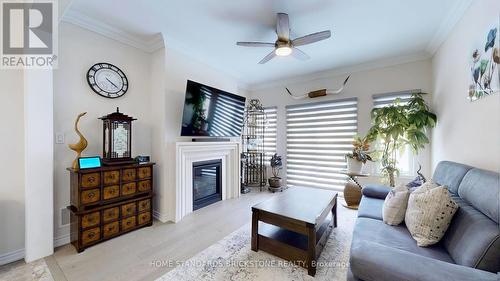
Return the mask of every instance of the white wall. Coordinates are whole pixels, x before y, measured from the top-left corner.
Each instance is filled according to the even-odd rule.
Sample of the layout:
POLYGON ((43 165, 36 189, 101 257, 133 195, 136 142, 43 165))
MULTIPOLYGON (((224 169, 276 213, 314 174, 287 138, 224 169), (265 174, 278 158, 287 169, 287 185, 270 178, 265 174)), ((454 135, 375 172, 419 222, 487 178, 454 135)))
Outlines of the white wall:
POLYGON ((483 0, 474 2, 456 26, 448 38, 438 50, 432 61, 434 88, 434 96, 433 103, 438 115, 438 126, 433 130, 434 140, 432 146, 432 162, 434 167, 441 160, 451 160, 491 170, 500 170, 500 93, 470 103, 467 98, 468 93, 470 69, 469 60, 474 48, 484 48, 485 39, 488 31, 496 22, 498 26, 500 7, 500 0, 483 0))
POLYGON ((160 133, 162 142, 154 143, 153 148, 155 152, 154 158, 158 159, 158 153, 162 153, 163 160, 155 160, 159 163, 156 170, 157 176, 159 173, 164 176, 163 180, 156 177, 156 186, 155 188, 157 204, 155 210, 157 217, 163 221, 174 221, 175 217, 175 141, 189 140, 192 138, 181 138, 180 135, 182 112, 184 104, 186 84, 188 79, 233 93, 242 95, 245 92, 238 90, 238 83, 236 79, 209 66, 193 59, 183 53, 169 47, 168 42, 165 42, 166 49, 163 54, 159 51, 153 55, 159 59, 164 58, 165 68, 156 67, 156 70, 160 72, 164 71, 163 79, 161 83, 164 83, 163 88, 153 91, 153 103, 152 112, 154 112, 156 121, 161 122, 159 131, 155 129, 155 137, 160 133))
POLYGON ((151 85, 150 68, 151 56, 152 55, 68 23, 64 22, 59 25, 59 68, 54 73, 54 132, 65 133, 65 144, 54 144, 54 237, 62 242, 68 242, 69 225, 60 226, 60 209, 69 205, 70 192, 69 183, 69 174, 66 168, 70 166, 76 154, 68 148, 68 143, 76 143, 79 139, 73 128, 76 117, 80 112, 88 112, 80 121, 80 129, 88 141, 88 148, 83 152, 84 156, 102 155, 102 122, 99 117, 115 111, 117 107, 121 107, 119 111, 139 119, 133 122, 132 153, 133 158, 137 155, 151 155, 151 140, 152 136, 151 113, 151 85), (121 68, 129 80, 130 88, 123 97, 116 99, 108 99, 97 95, 90 88, 86 79, 86 73, 91 66, 98 62, 109 62, 121 68))
MULTIPOLYGON (((307 80, 299 77, 297 82, 293 82, 293 79, 288 79, 284 81, 273 82, 270 87, 264 86, 256 90, 251 90, 249 94, 251 98, 259 98, 265 106, 278 106, 277 141, 277 152, 286 158, 286 105, 308 102, 314 102, 323 100, 338 99, 349 97, 358 97, 358 134, 365 135, 371 126, 370 112, 373 104, 372 97, 373 94, 415 89, 420 89, 424 92, 431 93, 432 86, 431 77, 431 64, 429 60, 422 61, 360 71, 353 71, 350 79, 347 85, 341 94, 307 100, 295 100, 288 96, 285 90, 285 86, 289 88, 295 95, 304 94, 310 91, 326 88, 329 89, 335 89, 339 87, 347 76, 347 74, 334 74, 326 77, 322 74, 320 79, 312 79, 307 80)), ((427 176, 430 172, 430 153, 428 148, 420 153, 419 160, 423 167, 423 173, 427 176)), ((284 170, 282 175, 286 175, 286 166, 284 170)))
POLYGON ((2 180, 0 186, 0 263, 11 261, 23 257, 25 220, 24 217, 24 193, 24 108, 23 85, 23 70, 0 70, 0 85, 2 85, 0 92, 0 127, 2 136, 0 139, 0 154, 4 160, 0 162, 0 173, 2 180))

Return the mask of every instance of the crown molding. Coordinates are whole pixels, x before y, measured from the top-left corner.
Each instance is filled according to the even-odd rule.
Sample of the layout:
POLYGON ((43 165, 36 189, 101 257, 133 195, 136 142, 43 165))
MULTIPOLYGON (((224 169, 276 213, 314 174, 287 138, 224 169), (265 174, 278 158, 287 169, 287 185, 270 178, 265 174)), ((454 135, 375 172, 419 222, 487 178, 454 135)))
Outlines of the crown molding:
POLYGON ((454 6, 450 10, 441 23, 439 27, 436 31, 433 37, 426 47, 426 51, 433 56, 438 49, 442 45, 449 35, 455 26, 463 16, 474 0, 455 0, 454 6))
POLYGON ((347 75, 358 72, 367 71, 388 67, 409 63, 427 60, 429 60, 432 56, 426 52, 421 52, 409 55, 373 61, 351 66, 340 67, 324 71, 284 78, 262 83, 254 83, 249 85, 249 91, 254 91, 277 87, 281 87, 285 85, 310 82, 316 80, 328 78, 343 75, 347 75))
POLYGON ((122 43, 133 47, 148 53, 152 53, 164 47, 162 35, 159 33, 149 40, 145 40, 126 31, 104 23, 73 10, 66 10, 62 17, 62 21, 70 23, 86 29, 122 43))

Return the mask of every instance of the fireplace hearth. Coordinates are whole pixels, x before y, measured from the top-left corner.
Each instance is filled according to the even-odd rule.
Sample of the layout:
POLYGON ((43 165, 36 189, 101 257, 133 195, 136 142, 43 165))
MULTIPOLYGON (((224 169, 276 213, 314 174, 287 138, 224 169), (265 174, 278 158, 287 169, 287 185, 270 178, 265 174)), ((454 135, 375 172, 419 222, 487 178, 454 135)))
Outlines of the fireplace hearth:
POLYGON ((193 162, 193 210, 199 209, 214 203, 218 201, 222 200, 221 181, 221 172, 222 162, 220 159, 214 160, 198 162, 193 162))

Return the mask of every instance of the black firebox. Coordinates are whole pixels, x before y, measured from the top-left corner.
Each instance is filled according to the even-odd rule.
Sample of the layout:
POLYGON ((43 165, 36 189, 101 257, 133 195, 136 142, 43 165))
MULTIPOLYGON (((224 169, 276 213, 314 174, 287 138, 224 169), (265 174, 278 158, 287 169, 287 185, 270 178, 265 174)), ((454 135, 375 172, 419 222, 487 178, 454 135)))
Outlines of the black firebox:
POLYGON ((197 162, 193 163, 193 210, 196 210, 216 202, 222 200, 221 181, 221 174, 222 160, 211 160, 209 161, 197 162))

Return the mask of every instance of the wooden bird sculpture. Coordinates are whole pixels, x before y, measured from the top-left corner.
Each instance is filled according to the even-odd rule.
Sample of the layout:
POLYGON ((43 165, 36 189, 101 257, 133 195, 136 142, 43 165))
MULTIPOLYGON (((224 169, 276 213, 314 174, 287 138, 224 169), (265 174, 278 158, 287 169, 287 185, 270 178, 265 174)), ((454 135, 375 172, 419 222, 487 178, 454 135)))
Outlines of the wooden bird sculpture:
POLYGON ((77 154, 76 158, 75 159, 72 164, 72 168, 75 169, 79 169, 78 159, 81 157, 81 153, 84 151, 88 144, 87 140, 79 130, 78 128, 78 124, 80 120, 80 118, 86 114, 88 112, 83 112, 78 115, 76 120, 75 123, 74 128, 77 134, 80 138, 80 139, 77 143, 73 144, 69 144, 68 147, 72 150, 74 150, 77 154))

